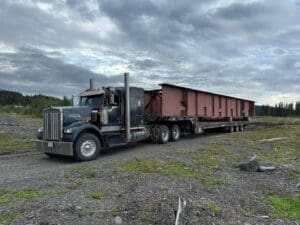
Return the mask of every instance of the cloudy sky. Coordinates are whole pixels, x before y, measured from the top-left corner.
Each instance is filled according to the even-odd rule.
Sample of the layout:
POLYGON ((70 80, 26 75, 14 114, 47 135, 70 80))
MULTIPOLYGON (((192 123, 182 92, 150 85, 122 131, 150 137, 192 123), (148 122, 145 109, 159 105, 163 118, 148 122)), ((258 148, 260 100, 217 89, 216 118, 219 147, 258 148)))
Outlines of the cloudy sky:
POLYGON ((131 83, 144 88, 157 88, 158 83, 166 82, 255 100, 259 104, 273 104, 279 101, 293 101, 300 100, 300 0, 191 0, 187 1, 171 0, 84 0, 0 0, 0 89, 16 90, 26 94, 42 93, 60 97, 75 94, 88 86, 88 78, 94 78, 97 86, 113 85, 118 86, 122 85, 122 74, 128 71, 131 75, 131 83))

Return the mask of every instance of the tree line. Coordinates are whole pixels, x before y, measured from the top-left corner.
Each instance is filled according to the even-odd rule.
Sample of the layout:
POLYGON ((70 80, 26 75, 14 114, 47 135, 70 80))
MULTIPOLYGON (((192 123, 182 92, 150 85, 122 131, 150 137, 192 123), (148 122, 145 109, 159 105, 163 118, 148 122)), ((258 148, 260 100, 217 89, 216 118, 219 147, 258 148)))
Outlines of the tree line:
POLYGON ((290 116, 300 116, 300 101, 299 101, 295 103, 285 103, 281 102, 274 105, 276 106, 272 106, 266 105, 256 106, 256 115, 259 116, 277 116, 281 117, 290 116))
POLYGON ((12 112, 25 115, 28 115, 36 117, 41 117, 43 109, 50 106, 68 106, 72 104, 72 100, 68 98, 65 96, 61 99, 44 95, 39 94, 35 95, 24 95, 18 92, 9 91, 5 90, 0 90, 0 112, 12 112))

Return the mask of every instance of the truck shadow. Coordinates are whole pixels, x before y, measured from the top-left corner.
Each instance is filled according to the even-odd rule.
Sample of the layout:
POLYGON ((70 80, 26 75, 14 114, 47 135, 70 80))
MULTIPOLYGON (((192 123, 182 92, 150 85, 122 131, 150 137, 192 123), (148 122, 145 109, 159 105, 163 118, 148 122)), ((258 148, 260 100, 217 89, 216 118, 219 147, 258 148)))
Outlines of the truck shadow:
POLYGON ((178 141, 176 142, 169 142, 166 144, 156 144, 152 142, 147 141, 129 144, 127 145, 113 146, 115 147, 106 148, 102 149, 102 150, 98 158, 99 159, 102 157, 107 157, 118 154, 131 152, 138 151, 147 151, 147 148, 148 150, 150 146, 157 148, 162 147, 169 147, 177 144, 178 143, 190 140, 198 139, 202 139, 213 136, 227 134, 223 131, 217 130, 209 130, 204 133, 200 134, 188 134, 182 135, 178 141))

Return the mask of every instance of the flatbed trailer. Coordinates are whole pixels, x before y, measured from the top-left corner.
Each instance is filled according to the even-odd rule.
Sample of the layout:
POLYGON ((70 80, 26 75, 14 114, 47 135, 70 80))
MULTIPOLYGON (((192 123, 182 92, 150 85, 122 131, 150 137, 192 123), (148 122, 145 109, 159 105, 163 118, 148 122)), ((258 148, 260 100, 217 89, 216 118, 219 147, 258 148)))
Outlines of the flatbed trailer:
POLYGON ((154 143, 164 144, 170 141, 179 141, 181 134, 189 133, 200 134, 209 129, 221 128, 229 132, 243 131, 254 113, 254 101, 227 96, 169 84, 161 84, 161 89, 151 90, 146 91, 137 87, 129 87, 129 75, 125 74, 124 87, 106 87, 95 89, 91 80, 89 88, 78 95, 79 102, 71 107, 51 107, 44 110, 43 115, 43 126, 37 133, 37 149, 50 156, 61 155, 72 156, 80 161, 92 160, 97 157, 101 149, 118 145, 122 145, 145 140, 150 140, 154 143))
MULTIPOLYGON (((167 126, 169 130, 179 129, 180 133, 187 132, 198 134, 203 132, 208 129, 223 128, 228 131, 243 131, 250 119, 250 117, 254 116, 254 101, 239 98, 193 89, 170 84, 163 83, 159 89, 145 91, 144 95, 145 115, 147 124, 163 125, 167 126)), ((172 137, 172 132, 169 133, 172 137)))

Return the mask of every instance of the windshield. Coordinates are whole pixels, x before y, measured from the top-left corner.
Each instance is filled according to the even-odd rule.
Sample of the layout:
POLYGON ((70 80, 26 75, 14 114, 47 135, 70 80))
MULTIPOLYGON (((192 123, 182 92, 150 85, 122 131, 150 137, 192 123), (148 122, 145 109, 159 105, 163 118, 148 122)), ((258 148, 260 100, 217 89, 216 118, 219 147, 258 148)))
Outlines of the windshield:
POLYGON ((81 106, 89 106, 93 108, 97 108, 103 105, 103 95, 95 95, 91 96, 84 96, 80 97, 78 105, 81 106))

